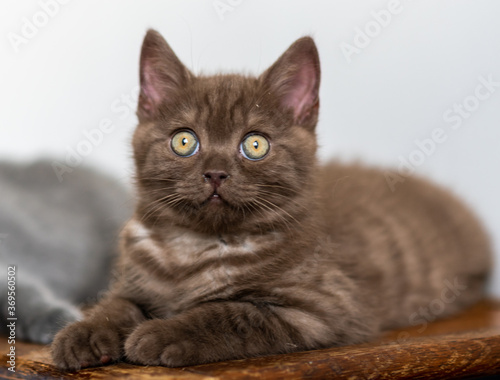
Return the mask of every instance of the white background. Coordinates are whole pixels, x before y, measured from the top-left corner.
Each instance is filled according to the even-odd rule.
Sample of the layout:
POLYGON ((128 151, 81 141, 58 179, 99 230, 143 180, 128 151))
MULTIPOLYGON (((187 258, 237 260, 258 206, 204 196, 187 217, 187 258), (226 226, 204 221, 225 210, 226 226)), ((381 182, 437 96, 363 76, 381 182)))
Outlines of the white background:
MULTIPOLYGON (((196 73, 232 72, 259 73, 272 63, 294 40, 304 35, 313 35, 319 48, 322 66, 321 109, 318 128, 321 158, 357 159, 372 164, 397 167, 401 157, 424 157, 416 171, 451 188, 475 208, 485 222, 494 239, 497 257, 500 251, 500 87, 494 88, 490 96, 474 105, 473 95, 481 77, 500 82, 500 2, 494 0, 400 1, 397 13, 377 29, 375 13, 388 9, 389 1, 304 1, 224 0, 174 1, 74 0, 48 10, 52 15, 44 16, 41 3, 53 3, 53 0, 32 1, 0 0, 0 158, 27 160, 49 155, 64 164, 68 150, 75 149, 86 140, 83 132, 98 128, 103 119, 110 119, 115 128, 81 160, 85 164, 97 166, 127 181, 132 171, 129 142, 136 120, 133 101, 127 100, 138 84, 138 61, 141 42, 147 28, 153 27, 162 33, 184 63, 196 73), (442 117, 446 111, 467 99, 475 108, 457 130, 442 117), (429 155, 418 153, 415 141, 427 139, 440 127, 448 138, 429 155), (374 37, 347 60, 341 49, 342 43, 353 45, 357 33, 367 27, 374 37), (220 3, 233 4, 221 17, 213 6, 220 3), (34 32, 25 26, 26 20, 40 24, 34 32), (17 45, 11 42, 15 35, 26 39, 17 45)), ((500 274, 497 265, 491 289, 500 296, 500 274)))

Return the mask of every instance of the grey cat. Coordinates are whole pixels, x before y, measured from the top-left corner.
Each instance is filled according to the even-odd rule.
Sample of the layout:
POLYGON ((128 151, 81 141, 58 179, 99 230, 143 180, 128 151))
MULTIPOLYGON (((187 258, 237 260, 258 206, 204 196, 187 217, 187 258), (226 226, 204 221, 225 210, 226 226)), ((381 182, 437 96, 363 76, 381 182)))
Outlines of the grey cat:
MULTIPOLYGON (((76 168, 59 182, 49 161, 41 161, 28 165, 9 163, 0 163, 0 300, 1 314, 5 321, 8 316, 7 278, 8 268, 14 266, 16 275, 15 296, 16 338, 41 343, 49 343, 57 331, 67 323, 81 318, 81 312, 78 306, 95 300, 100 290, 105 289, 110 278, 111 268, 116 249, 116 240, 122 225, 131 214, 131 199, 125 188, 114 180, 90 169, 76 168)), ((6 333, 6 323, 2 323, 1 332, 6 333)))

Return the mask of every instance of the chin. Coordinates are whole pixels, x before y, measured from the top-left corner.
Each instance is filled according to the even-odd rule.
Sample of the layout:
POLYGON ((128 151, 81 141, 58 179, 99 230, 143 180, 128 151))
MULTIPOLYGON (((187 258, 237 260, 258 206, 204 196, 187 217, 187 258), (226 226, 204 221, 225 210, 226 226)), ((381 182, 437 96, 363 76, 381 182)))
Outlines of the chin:
POLYGON ((211 199, 206 198, 204 201, 198 202, 178 204, 175 208, 165 208, 149 214, 147 208, 140 209, 137 215, 138 219, 151 228, 156 228, 163 229, 173 225, 188 229, 193 231, 202 233, 219 234, 237 230, 245 219, 241 211, 219 198, 211 199))

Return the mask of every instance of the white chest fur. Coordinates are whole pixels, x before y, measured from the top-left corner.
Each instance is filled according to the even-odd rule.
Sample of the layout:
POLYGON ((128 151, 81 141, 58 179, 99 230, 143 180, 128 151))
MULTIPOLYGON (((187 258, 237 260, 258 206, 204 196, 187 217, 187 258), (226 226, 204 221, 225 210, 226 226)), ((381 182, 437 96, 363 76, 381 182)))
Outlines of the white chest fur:
POLYGON ((141 281, 144 291, 157 293, 157 297, 163 298, 170 311, 174 312, 199 302, 221 297, 227 297, 234 291, 233 286, 235 282, 249 271, 249 267, 254 265, 258 254, 264 247, 268 247, 271 239, 275 244, 279 236, 257 235, 231 236, 218 236, 204 235, 185 229, 174 227, 160 233, 149 230, 136 221, 131 221, 127 226, 127 232, 134 242, 129 248, 128 255, 134 255, 138 251, 147 257, 140 260, 149 260, 149 266, 139 269, 144 277, 141 281), (151 264, 158 267, 165 275, 161 277, 150 275, 151 264))

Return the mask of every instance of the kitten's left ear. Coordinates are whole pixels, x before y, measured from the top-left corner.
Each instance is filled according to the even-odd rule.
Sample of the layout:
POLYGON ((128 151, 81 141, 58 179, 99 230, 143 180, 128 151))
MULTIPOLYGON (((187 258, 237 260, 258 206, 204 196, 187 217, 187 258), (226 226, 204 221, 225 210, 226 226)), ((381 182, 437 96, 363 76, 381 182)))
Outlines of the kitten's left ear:
POLYGON ((294 123, 313 129, 317 121, 319 102, 320 66, 318 52, 315 44, 312 38, 308 37, 303 37, 292 44, 278 60, 267 70, 262 74, 261 79, 265 87, 271 90, 272 93, 278 95, 281 106, 293 110, 294 123))

